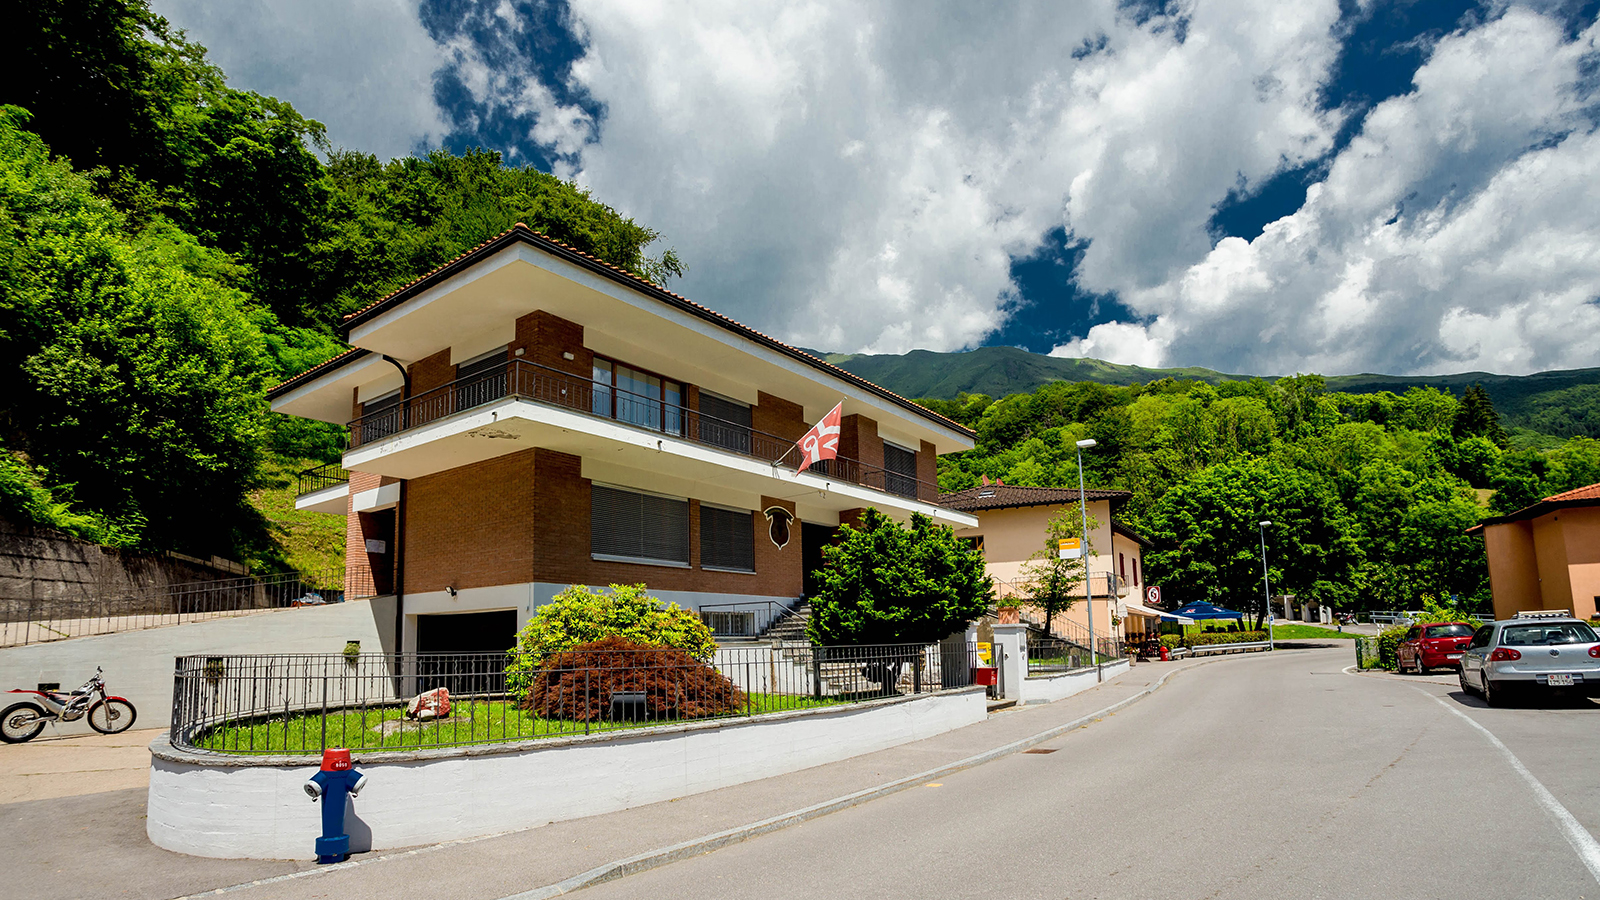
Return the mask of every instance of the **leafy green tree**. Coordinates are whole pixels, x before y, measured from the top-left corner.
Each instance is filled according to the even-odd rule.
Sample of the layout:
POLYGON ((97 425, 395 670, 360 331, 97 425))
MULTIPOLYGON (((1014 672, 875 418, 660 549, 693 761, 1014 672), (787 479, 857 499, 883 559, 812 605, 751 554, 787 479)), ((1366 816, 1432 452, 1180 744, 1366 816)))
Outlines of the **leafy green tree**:
MULTIPOLYGON (((1034 552, 1023 566, 1020 575, 1029 601, 1044 612, 1047 630, 1058 613, 1067 611, 1079 597, 1086 581, 1090 557, 1098 555, 1084 538, 1083 517, 1079 504, 1068 504, 1053 514, 1047 522, 1043 548, 1034 552), (1060 540, 1077 539, 1085 552, 1075 559, 1062 559, 1059 552, 1060 540)), ((1100 524, 1091 516, 1088 521, 1091 533, 1100 524)))
POLYGON ((26 114, 15 107, 0 109, 0 405, 9 443, 45 474, 43 483, 53 491, 70 490, 74 509, 100 518, 125 538, 145 546, 209 555, 266 545, 265 525, 244 499, 257 476, 264 410, 260 373, 264 349, 242 293, 172 263, 158 232, 146 243, 129 237, 122 214, 94 193, 92 184, 63 161, 50 158, 41 140, 20 128, 26 114))
POLYGON ((1256 614, 1258 624, 1264 618, 1258 521, 1273 521, 1268 534, 1269 570, 1274 591, 1346 606, 1354 597, 1355 570, 1362 558, 1358 527, 1326 480, 1272 458, 1218 464, 1168 492, 1142 523, 1159 548, 1145 555, 1148 582, 1162 584, 1183 602, 1202 600, 1256 614))
POLYGON ((824 567, 816 574, 820 589, 812 600, 808 634, 816 644, 920 644, 938 641, 961 629, 984 613, 992 590, 982 553, 956 538, 953 530, 916 513, 905 528, 874 508, 864 512, 860 526, 842 525, 837 543, 823 549, 824 567))

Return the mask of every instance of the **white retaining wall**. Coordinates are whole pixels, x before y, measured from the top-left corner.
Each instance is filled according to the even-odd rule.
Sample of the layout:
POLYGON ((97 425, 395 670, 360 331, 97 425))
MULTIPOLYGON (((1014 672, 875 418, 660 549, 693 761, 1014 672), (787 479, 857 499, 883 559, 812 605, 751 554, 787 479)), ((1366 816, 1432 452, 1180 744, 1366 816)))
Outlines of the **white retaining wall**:
MULTIPOLYGON (((170 727, 175 656, 193 654, 240 654, 341 653, 347 641, 360 640, 362 652, 393 652, 394 598, 379 598, 313 607, 292 608, 139 630, 0 649, 0 689, 32 688, 39 682, 59 682, 64 690, 77 687, 93 674, 96 666, 104 667, 108 692, 128 698, 137 708, 136 728, 170 727)), ((89 733, 85 721, 47 726, 62 734, 89 733)))
MULTIPOLYGON (((781 774, 911 742, 983 720, 988 715, 982 687, 937 694, 770 715, 751 720, 709 722, 609 735, 357 757, 356 768, 371 778, 346 819, 354 850, 388 849, 476 836, 624 809, 781 774)), ((153 745, 146 831, 154 844, 173 851, 216 858, 309 858, 320 829, 320 810, 301 790, 317 765, 179 752, 159 738, 153 745)))
POLYGON ((1019 704, 1044 703, 1062 699, 1094 687, 1103 680, 1108 680, 1129 671, 1130 663, 1126 658, 1116 662, 1103 665, 1098 672, 1094 668, 1056 675, 1028 677, 1022 680, 1019 704))

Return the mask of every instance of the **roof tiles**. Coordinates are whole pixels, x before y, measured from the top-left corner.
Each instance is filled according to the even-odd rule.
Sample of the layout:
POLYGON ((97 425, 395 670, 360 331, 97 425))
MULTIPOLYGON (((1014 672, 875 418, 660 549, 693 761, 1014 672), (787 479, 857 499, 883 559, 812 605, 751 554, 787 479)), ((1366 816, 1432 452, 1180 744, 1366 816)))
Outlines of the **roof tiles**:
MULTIPOLYGON (((1079 500, 1079 489, 1014 486, 1001 484, 992 484, 949 493, 941 493, 939 501, 941 506, 964 511, 1073 503, 1079 500)), ((1131 499, 1131 492, 1111 489, 1087 489, 1084 493, 1088 500, 1106 500, 1118 503, 1131 499)))

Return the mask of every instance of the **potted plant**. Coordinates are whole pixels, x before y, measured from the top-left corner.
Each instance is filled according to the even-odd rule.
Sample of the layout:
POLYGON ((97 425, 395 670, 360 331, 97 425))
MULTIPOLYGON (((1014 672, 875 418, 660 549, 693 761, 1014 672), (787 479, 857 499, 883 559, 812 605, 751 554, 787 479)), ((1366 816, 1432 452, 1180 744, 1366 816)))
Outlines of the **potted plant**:
POLYGON ((997 607, 998 621, 1002 624, 1017 624, 1021 623, 1020 604, 1014 600, 1007 599, 1001 601, 997 607))

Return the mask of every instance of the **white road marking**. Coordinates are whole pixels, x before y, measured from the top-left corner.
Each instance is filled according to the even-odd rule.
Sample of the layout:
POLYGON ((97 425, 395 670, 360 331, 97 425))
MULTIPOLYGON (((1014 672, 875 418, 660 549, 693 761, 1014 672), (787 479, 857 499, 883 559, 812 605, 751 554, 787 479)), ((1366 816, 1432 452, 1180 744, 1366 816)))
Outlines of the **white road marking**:
POLYGON ((1502 754, 1510 765, 1527 783, 1539 804, 1555 821, 1559 829, 1596 881, 1600 883, 1600 844, 1583 826, 1494 734, 1474 719, 1444 700, 1420 688, 1412 688, 1437 702, 1448 711, 1462 719, 1479 732, 1502 754))

